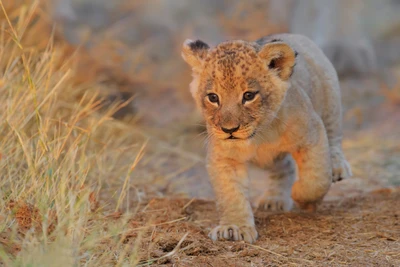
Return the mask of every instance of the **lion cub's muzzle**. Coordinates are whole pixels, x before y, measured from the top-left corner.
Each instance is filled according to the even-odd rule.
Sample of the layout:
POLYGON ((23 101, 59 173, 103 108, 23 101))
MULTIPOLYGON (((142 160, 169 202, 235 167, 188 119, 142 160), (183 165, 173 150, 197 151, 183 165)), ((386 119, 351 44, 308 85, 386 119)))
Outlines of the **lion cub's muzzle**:
POLYGON ((236 126, 238 127, 230 128, 229 129, 227 128, 221 127, 222 131, 224 132, 232 135, 234 132, 238 132, 237 131, 240 127, 240 125, 236 126))
POLYGON ((221 130, 225 133, 229 134, 229 135, 226 139, 230 140, 239 139, 238 137, 234 136, 234 133, 238 131, 240 127, 240 125, 238 125, 238 126, 230 128, 226 128, 222 126, 221 125, 221 130))
POLYGON ((255 135, 255 131, 253 131, 250 133, 244 129, 243 129, 239 131, 240 127, 240 125, 238 125, 238 126, 230 128, 226 128, 221 126, 220 129, 225 133, 229 135, 222 134, 224 135, 220 137, 220 138, 224 140, 245 140, 253 138, 255 135))

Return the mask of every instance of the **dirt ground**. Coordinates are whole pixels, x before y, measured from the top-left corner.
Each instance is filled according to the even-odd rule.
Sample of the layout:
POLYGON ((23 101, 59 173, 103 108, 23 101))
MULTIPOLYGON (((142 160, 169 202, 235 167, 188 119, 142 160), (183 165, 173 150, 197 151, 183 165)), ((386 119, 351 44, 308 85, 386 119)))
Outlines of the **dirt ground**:
MULTIPOLYGON (((141 245, 140 254, 146 260, 141 264, 157 266, 322 266, 399 266, 400 262, 400 210, 396 208, 400 203, 400 191, 381 190, 371 194, 334 201, 324 202, 317 213, 311 214, 295 211, 284 214, 269 214, 262 212, 255 212, 256 223, 260 236, 258 241, 253 245, 242 242, 236 242, 222 241, 214 243, 207 237, 207 232, 219 221, 214 202, 205 200, 183 199, 168 200, 164 199, 152 199, 132 220, 132 226, 136 228, 147 223, 150 218, 154 218, 154 225, 144 234, 141 245), (170 257, 162 257, 170 252, 170 257)), ((132 235, 126 238, 126 242, 130 242, 132 235)))

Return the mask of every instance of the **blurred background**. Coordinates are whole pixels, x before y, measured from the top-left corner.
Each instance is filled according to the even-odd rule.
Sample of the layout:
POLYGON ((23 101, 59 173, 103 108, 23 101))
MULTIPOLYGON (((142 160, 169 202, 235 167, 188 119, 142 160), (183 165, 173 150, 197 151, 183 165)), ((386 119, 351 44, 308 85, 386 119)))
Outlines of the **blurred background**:
POLYGON ((180 47, 185 38, 200 39, 212 44, 231 39, 254 40, 263 36, 279 32, 289 32, 307 35, 320 46, 331 60, 342 78, 358 78, 375 76, 389 83, 394 82, 387 70, 400 62, 400 1, 396 0, 349 0, 322 1, 312 0, 297 1, 289 0, 249 1, 223 0, 186 1, 182 0, 129 1, 83 0, 56 0, 53 10, 55 19, 61 26, 63 35, 70 44, 83 47, 85 51, 100 63, 127 77, 133 84, 118 87, 116 94, 128 99, 131 94, 148 95, 144 98, 137 97, 129 108, 125 109, 126 113, 140 111, 156 98, 159 104, 146 111, 148 123, 163 125, 186 115, 191 101, 187 89, 190 78, 189 70, 180 58, 180 47), (168 102, 180 101, 180 112, 166 112, 162 119, 157 115, 168 102), (169 96, 160 98, 158 90, 169 96), (157 90, 156 96, 152 95, 157 90))
POLYGON ((160 179, 163 189, 157 188, 156 192, 210 197, 212 193, 209 187, 203 165, 205 130, 195 108, 188 89, 191 78, 190 70, 180 57, 180 48, 185 39, 201 39, 212 45, 228 39, 254 40, 263 36, 280 32, 289 32, 307 35, 321 47, 337 69, 342 83, 345 123, 348 134, 359 131, 379 120, 376 110, 385 100, 385 95, 398 102, 398 96, 392 92, 397 89, 400 55, 400 0, 304 0, 300 1, 286 0, 253 0, 249 1, 227 0, 204 0, 200 1, 170 0, 137 1, 77 0, 56 0, 52 8, 53 17, 60 28, 61 35, 72 45, 81 49, 98 67, 84 67, 84 75, 94 75, 105 87, 105 93, 110 101, 121 99, 131 101, 113 116, 119 119, 139 124, 151 138, 165 142, 168 152, 158 154, 157 158, 169 158, 157 168, 153 180, 160 179), (170 147, 179 150, 172 157, 170 147))

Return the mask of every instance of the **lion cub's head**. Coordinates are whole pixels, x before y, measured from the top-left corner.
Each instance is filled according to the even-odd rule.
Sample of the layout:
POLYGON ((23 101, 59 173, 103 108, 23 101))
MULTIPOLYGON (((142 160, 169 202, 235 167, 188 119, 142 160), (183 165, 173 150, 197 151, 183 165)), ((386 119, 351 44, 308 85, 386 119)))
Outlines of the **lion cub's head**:
POLYGON ((296 59, 296 53, 291 47, 284 43, 276 40, 261 46, 256 43, 252 43, 241 41, 231 41, 222 43, 212 49, 205 43, 201 41, 186 40, 183 45, 182 55, 185 61, 193 68, 193 80, 191 84, 191 92, 204 116, 209 133, 219 139, 234 140, 250 140, 273 120, 285 96, 288 86, 287 82, 291 75, 296 59))

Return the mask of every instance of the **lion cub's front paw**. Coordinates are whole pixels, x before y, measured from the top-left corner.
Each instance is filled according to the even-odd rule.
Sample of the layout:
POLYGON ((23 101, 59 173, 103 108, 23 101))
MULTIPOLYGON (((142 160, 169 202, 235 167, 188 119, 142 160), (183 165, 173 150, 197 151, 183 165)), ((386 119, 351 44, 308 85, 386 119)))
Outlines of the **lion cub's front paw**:
POLYGON ((350 178, 352 175, 351 168, 349 164, 346 160, 343 155, 339 155, 335 156, 332 156, 332 181, 335 182, 340 181, 344 179, 350 178))
POLYGON ((257 240, 258 236, 258 234, 254 226, 246 225, 238 227, 238 226, 231 224, 233 225, 220 225, 214 228, 209 234, 209 236, 213 241, 222 240, 240 241, 243 240, 249 243, 253 243, 257 240))
POLYGON ((276 196, 271 196, 268 194, 264 194, 258 202, 258 209, 261 210, 273 212, 278 212, 289 211, 292 209, 293 205, 293 201, 290 196, 282 196, 284 195, 276 196))

